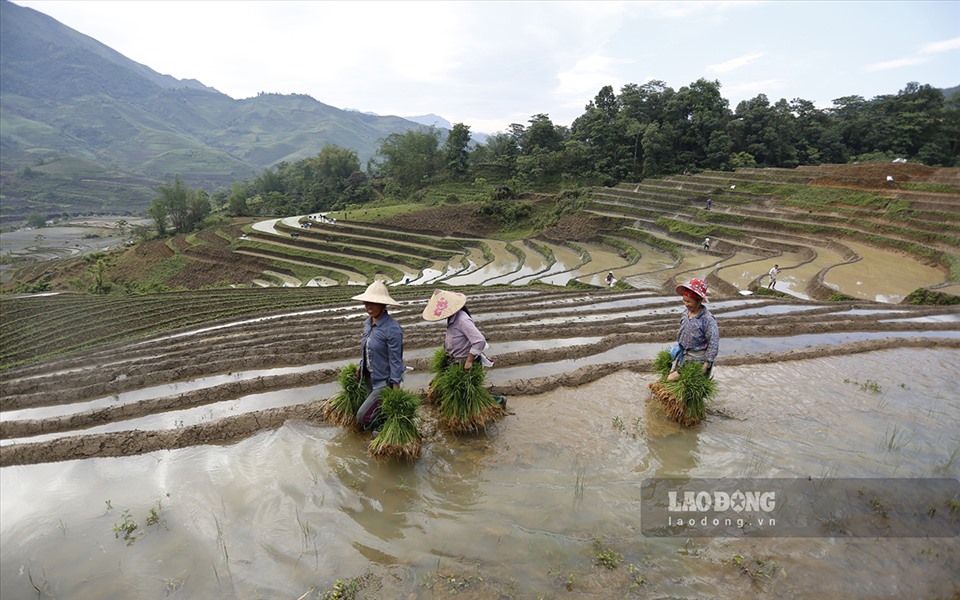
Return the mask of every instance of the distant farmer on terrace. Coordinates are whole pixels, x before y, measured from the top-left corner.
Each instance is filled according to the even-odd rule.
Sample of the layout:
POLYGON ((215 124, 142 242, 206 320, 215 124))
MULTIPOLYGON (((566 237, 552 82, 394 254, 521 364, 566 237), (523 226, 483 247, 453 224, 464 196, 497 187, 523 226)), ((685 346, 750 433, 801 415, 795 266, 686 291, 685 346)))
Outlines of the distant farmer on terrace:
POLYGON ((687 283, 677 287, 676 292, 681 295, 685 309, 682 314, 677 340, 680 351, 674 358, 668 380, 674 381, 679 378, 678 368, 688 361, 702 363, 704 373, 709 377, 712 373, 712 368, 719 351, 719 330, 715 318, 704 305, 707 300, 707 284, 703 279, 693 278, 687 283))
POLYGON ((363 382, 368 396, 360 407, 356 415, 357 420, 362 428, 368 430, 375 428, 379 416, 380 394, 386 387, 399 388, 405 371, 403 359, 403 332, 401 326, 387 313, 386 306, 400 304, 391 298, 384 283, 380 281, 373 281, 364 293, 352 298, 363 302, 367 317, 364 323, 360 352, 361 356, 358 368, 357 378, 363 382))

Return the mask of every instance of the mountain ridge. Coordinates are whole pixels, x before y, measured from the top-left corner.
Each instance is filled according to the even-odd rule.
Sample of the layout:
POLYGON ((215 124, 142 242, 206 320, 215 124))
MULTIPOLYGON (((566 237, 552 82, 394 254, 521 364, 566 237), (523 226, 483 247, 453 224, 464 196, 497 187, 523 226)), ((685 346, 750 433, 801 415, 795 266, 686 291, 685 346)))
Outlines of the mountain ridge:
POLYGON ((316 155, 327 143, 354 150, 363 163, 374 155, 382 138, 425 126, 397 116, 384 117, 336 108, 306 95, 261 93, 251 98, 235 99, 194 79, 181 80, 131 60, 98 41, 35 10, 0 0, 0 119, 4 128, 0 137, 0 177, 5 192, 0 221, 22 219, 28 212, 137 212, 146 209, 156 187, 180 174, 189 185, 213 192, 249 178, 278 163, 316 155))

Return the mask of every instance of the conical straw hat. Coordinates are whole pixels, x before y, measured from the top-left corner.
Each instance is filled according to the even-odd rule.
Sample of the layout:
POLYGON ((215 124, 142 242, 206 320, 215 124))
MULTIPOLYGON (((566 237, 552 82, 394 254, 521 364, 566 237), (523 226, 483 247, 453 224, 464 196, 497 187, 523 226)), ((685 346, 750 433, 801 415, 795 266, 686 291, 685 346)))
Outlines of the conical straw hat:
POLYGON ((390 296, 386 286, 382 281, 377 280, 370 284, 364 293, 351 298, 364 302, 368 302, 386 305, 399 305, 400 303, 396 301, 390 296))
POLYGON ((448 318, 465 306, 466 302, 466 296, 458 292, 446 290, 436 289, 427 304, 422 314, 423 318, 428 321, 437 321, 448 318))

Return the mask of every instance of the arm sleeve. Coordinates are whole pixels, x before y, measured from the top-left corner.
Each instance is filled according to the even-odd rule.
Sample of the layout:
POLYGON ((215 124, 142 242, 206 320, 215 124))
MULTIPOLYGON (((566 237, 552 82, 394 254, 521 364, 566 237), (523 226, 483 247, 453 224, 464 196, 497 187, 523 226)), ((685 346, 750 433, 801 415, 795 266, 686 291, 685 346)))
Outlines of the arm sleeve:
POLYGON ((398 324, 395 328, 391 328, 390 334, 386 339, 389 368, 389 377, 388 381, 399 384, 403 381, 403 376, 405 372, 405 367, 402 356, 403 352, 403 335, 402 330, 398 324))
POLYGON ((716 320, 712 316, 708 321, 705 332, 708 342, 705 357, 706 362, 713 363, 717 358, 719 351, 719 329, 716 320))
POLYGON ((471 318, 464 319, 457 320, 461 331, 470 343, 470 347, 469 351, 471 355, 477 356, 481 354, 486 344, 486 340, 471 318))

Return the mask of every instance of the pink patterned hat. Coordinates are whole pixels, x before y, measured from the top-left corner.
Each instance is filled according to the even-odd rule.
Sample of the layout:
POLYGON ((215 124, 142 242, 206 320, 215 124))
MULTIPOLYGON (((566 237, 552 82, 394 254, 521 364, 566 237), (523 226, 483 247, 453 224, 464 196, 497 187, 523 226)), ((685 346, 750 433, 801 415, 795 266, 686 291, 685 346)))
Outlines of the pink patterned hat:
POLYGON ((703 279, 697 278, 693 278, 686 284, 681 285, 676 287, 676 292, 681 295, 686 291, 691 292, 699 297, 704 303, 707 302, 707 284, 703 279))
POLYGON ((427 304, 422 314, 423 318, 428 321, 439 321, 448 318, 465 306, 466 302, 466 296, 458 292, 446 290, 436 289, 427 304))

